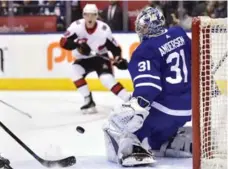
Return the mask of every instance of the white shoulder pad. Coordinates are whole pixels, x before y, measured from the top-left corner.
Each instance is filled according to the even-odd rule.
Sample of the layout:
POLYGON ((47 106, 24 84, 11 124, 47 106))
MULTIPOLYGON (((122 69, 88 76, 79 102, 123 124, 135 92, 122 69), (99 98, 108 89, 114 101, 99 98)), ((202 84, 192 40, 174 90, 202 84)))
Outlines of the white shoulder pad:
POLYGON ((84 28, 82 26, 85 21, 83 20, 85 19, 81 19, 77 20, 71 23, 71 25, 66 29, 68 30, 64 33, 64 37, 67 37, 65 38, 72 36, 70 35, 77 34, 79 36, 83 31, 84 28))

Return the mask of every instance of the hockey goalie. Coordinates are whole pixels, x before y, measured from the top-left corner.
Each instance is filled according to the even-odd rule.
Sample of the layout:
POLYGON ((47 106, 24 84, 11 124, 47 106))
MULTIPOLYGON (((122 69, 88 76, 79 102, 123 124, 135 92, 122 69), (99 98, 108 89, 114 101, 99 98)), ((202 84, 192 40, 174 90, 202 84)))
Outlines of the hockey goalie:
POLYGON ((108 160, 121 164, 123 166, 148 165, 156 163, 154 157, 164 157, 187 158, 192 157, 192 128, 184 127, 185 123, 191 120, 191 42, 185 31, 180 27, 165 28, 165 19, 162 13, 157 8, 147 7, 141 11, 137 18, 135 23, 136 31, 140 38, 141 42, 137 49, 134 52, 128 67, 134 86, 134 90, 131 100, 115 108, 114 108, 103 129, 105 138, 108 160))

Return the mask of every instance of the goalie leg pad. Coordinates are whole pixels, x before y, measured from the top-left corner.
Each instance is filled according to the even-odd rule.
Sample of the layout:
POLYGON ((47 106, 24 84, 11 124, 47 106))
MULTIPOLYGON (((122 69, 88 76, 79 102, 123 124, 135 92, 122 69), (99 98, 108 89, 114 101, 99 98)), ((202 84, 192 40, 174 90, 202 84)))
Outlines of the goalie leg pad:
POLYGON ((135 135, 129 133, 127 134, 116 132, 115 131, 110 129, 111 128, 103 128, 105 137, 106 155, 107 153, 108 160, 117 163, 121 164, 123 166, 127 166, 144 165, 151 164, 155 163, 155 161, 152 154, 147 150, 143 147, 141 146, 140 142, 135 135))
POLYGON ((153 154, 145 149, 140 145, 133 145, 132 154, 131 154, 128 156, 121 158, 119 162, 122 166, 126 166, 127 167, 131 166, 148 165, 152 165, 156 163, 156 161, 154 159, 153 154))
POLYGON ((120 133, 116 132, 115 132, 107 127, 108 124, 105 124, 105 126, 103 128, 105 143, 106 154, 108 161, 115 162, 113 163, 118 163, 118 158, 117 156, 119 147, 118 142, 120 138, 120 133))
POLYGON ((180 127, 175 137, 171 139, 165 143, 161 146, 160 152, 155 152, 155 156, 176 157, 174 158, 191 158, 192 156, 192 127, 180 127))
POLYGON ((121 133, 107 127, 108 125, 107 123, 103 128, 105 141, 106 153, 109 161, 115 162, 118 163, 120 159, 133 153, 133 145, 136 144, 140 144, 139 140, 132 134, 127 134, 121 133))

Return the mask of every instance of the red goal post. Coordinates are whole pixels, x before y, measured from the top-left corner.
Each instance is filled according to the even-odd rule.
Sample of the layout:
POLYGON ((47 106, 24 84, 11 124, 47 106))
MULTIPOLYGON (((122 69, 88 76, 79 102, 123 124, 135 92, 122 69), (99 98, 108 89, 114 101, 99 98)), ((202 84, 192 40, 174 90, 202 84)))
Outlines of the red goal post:
POLYGON ((227 142, 228 136, 227 132, 228 128, 227 111, 228 111, 227 106, 228 102, 227 95, 228 66, 227 51, 227 18, 221 19, 214 19, 207 17, 194 17, 192 23, 192 109, 193 113, 192 115, 193 137, 193 169, 227 169, 227 142))

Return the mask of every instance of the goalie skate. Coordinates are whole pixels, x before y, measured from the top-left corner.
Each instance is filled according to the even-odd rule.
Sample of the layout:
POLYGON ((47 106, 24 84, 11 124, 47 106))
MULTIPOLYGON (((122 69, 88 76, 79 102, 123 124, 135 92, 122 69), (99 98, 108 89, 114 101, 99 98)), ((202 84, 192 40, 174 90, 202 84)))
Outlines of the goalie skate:
POLYGON ((156 163, 156 161, 154 159, 153 155, 149 152, 148 152, 141 147, 139 146, 134 145, 133 149, 133 153, 131 155, 121 158, 119 161, 120 164, 125 167, 137 166, 146 165, 152 165, 156 163))

